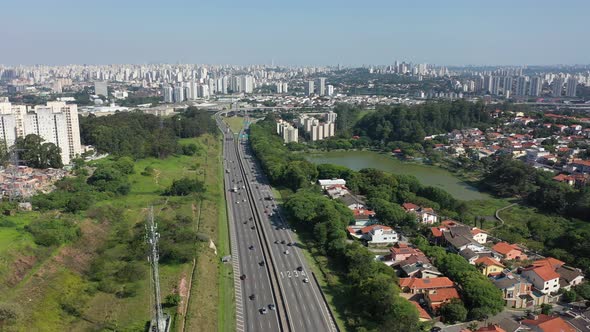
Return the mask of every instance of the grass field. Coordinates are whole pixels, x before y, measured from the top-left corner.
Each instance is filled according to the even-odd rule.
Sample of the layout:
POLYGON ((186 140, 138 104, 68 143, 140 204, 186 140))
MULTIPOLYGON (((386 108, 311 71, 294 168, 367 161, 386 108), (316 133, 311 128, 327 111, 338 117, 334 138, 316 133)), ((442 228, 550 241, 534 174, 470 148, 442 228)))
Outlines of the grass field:
POLYGON ((224 118, 224 121, 228 124, 230 128, 234 133, 238 133, 241 129, 243 126, 244 117, 239 117, 235 116, 233 117, 228 117, 224 118))
MULTIPOLYGON (((41 259, 31 259, 34 266, 29 266, 18 284, 10 286, 5 282, 10 273, 4 273, 18 257, 11 254, 17 249, 27 248, 23 253, 25 258, 29 251, 37 250, 30 236, 22 227, 40 215, 36 212, 20 213, 14 217, 1 217, 7 219, 14 219, 18 224, 13 227, 0 227, 0 290, 4 290, 0 302, 7 300, 22 312, 22 318, 17 323, 14 330, 27 330, 50 331, 57 330, 80 331, 111 329, 127 331, 143 330, 150 317, 150 285, 147 278, 136 282, 136 295, 124 298, 96 290, 96 286, 86 278, 85 273, 105 242, 116 235, 111 229, 117 219, 103 224, 79 214, 82 236, 80 240, 53 250, 44 249, 41 259), (60 303, 68 295, 79 297, 79 315, 66 314, 60 303)), ((135 162, 135 174, 130 175, 131 190, 129 195, 96 203, 94 207, 121 207, 128 222, 140 224, 145 222, 147 207, 152 204, 156 213, 170 213, 192 216, 197 228, 197 220, 201 221, 199 232, 209 235, 218 248, 217 256, 207 243, 199 243, 197 255, 197 282, 193 282, 193 295, 190 315, 192 324, 185 331, 201 330, 206 331, 224 330, 228 331, 233 329, 233 289, 223 281, 227 272, 219 262, 219 255, 227 253, 227 230, 222 225, 225 211, 220 212, 218 207, 225 202, 219 180, 222 169, 220 165, 220 140, 212 136, 204 136, 196 139, 183 139, 180 143, 197 143, 201 148, 200 154, 193 156, 172 156, 166 159, 148 158, 135 162), (194 197, 164 197, 160 195, 174 180, 184 176, 195 176, 205 180, 208 188, 202 199, 203 212, 199 210, 202 201, 194 197), (149 176, 140 174, 149 166, 155 171, 149 176), (221 317, 217 321, 210 317, 221 317)), ((184 264, 162 264, 160 270, 162 297, 178 291, 181 284, 186 286, 192 277, 192 262, 184 264)), ((183 318, 182 313, 166 309, 174 318, 173 331, 179 330, 183 318)), ((102 160, 97 163, 109 162, 102 160)))

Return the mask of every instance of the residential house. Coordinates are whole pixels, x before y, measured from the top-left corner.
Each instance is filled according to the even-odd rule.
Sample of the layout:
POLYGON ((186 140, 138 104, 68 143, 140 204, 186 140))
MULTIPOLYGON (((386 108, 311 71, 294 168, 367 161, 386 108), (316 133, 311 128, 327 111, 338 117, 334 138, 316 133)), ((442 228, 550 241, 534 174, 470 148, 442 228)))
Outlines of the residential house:
POLYGON ((472 243, 467 245, 464 249, 458 253, 467 260, 471 264, 475 265, 476 260, 482 257, 489 257, 498 260, 499 257, 493 253, 490 249, 482 245, 476 243, 472 243))
POLYGON ((505 266, 498 261, 492 258, 484 256, 477 259, 475 262, 476 267, 486 276, 499 274, 504 270, 505 266))
POLYGON ((419 303, 415 301, 410 301, 417 309, 419 313, 419 321, 423 322, 432 320, 432 318, 425 309, 421 307, 419 303))
POLYGON ((531 295, 532 289, 532 284, 525 279, 518 275, 510 273, 498 276, 492 280, 492 281, 495 286, 502 291, 506 307, 521 309, 531 307, 535 305, 534 299, 531 295))
POLYGON ((350 193, 346 187, 346 186, 338 184, 327 187, 325 190, 326 194, 331 198, 334 199, 350 194, 350 193))
MULTIPOLYGON (((444 231, 443 234, 444 241, 449 249, 456 251, 454 252, 459 252, 465 249, 470 244, 474 243, 473 239, 469 236, 467 236, 462 232, 444 231)), ((455 228, 453 227, 451 230, 455 228)))
POLYGON ((557 268, 556 271, 560 276, 560 288, 564 289, 569 290, 573 287, 582 283, 584 279, 584 276, 580 269, 563 265, 557 268))
POLYGON ((397 243, 392 247, 390 249, 391 259, 396 262, 403 261, 409 258, 410 256, 415 255, 420 255, 424 256, 424 255, 419 249, 411 247, 406 244, 401 243, 397 243))
POLYGON ((376 222, 376 218, 375 217, 376 213, 374 211, 367 209, 361 208, 357 208, 352 210, 353 213, 354 223, 357 226, 367 226, 375 223, 376 222))
POLYGON ((565 170, 570 173, 576 173, 574 172, 585 173, 590 173, 590 160, 574 159, 566 165, 565 170))
POLYGON ((492 250, 501 255, 504 260, 523 260, 527 259, 527 257, 518 246, 514 244, 510 244, 506 242, 499 242, 492 247, 492 250))
MULTIPOLYGON (((460 299, 457 289, 454 287, 449 287, 447 288, 441 288, 430 291, 432 292, 425 293, 424 297, 427 305, 429 307, 430 311, 436 314, 439 310, 442 305, 449 302, 453 299, 460 299)), ((431 279, 423 279, 426 280, 433 280, 431 279)))
POLYGON ((523 269, 521 275, 525 278, 532 283, 536 290, 537 290, 543 294, 550 294, 558 292, 561 284, 559 283, 560 275, 556 271, 547 265, 532 265, 523 269))
MULTIPOLYGON (((486 326, 478 328, 475 332, 507 332, 507 331, 496 324, 491 324, 491 323, 486 326)), ((472 330, 468 330, 466 331, 470 331, 472 330)))
POLYGON ((471 232, 473 238, 477 243, 484 244, 487 242, 487 236, 488 236, 486 232, 480 229, 476 228, 472 228, 470 232, 471 232))
POLYGON ((540 315, 531 317, 530 319, 525 319, 521 321, 521 325, 522 324, 529 327, 531 331, 540 332, 576 332, 577 330, 573 326, 569 324, 561 318, 557 316, 552 316, 541 314, 540 315))
POLYGON ((403 293, 419 294, 422 293, 428 293, 438 289, 441 289, 454 287, 454 283, 450 279, 446 277, 426 278, 425 279, 413 277, 408 278, 399 278, 399 285, 403 293))
POLYGON ((409 213, 414 213, 419 221, 419 222, 427 224, 434 224, 438 222, 438 216, 432 208, 422 207, 412 203, 405 203, 401 206, 409 213))
POLYGON ((365 203, 358 197, 354 195, 350 194, 347 194, 337 198, 339 200, 345 204, 348 208, 352 210, 357 209, 364 209, 365 207, 365 203))
POLYGON ((344 186, 346 185, 346 181, 343 179, 321 179, 317 181, 323 190, 324 190, 329 187, 335 185, 340 185, 344 186))
POLYGON ((363 239, 367 241, 367 244, 371 246, 386 245, 397 243, 399 239, 397 232, 390 227, 381 225, 370 225, 372 226, 367 226, 361 229, 363 235, 363 239))
POLYGON ((397 275, 403 277, 429 278, 442 277, 443 275, 437 268, 432 265, 430 261, 426 256, 422 255, 413 255, 404 260, 396 263, 391 266, 396 270, 397 275))

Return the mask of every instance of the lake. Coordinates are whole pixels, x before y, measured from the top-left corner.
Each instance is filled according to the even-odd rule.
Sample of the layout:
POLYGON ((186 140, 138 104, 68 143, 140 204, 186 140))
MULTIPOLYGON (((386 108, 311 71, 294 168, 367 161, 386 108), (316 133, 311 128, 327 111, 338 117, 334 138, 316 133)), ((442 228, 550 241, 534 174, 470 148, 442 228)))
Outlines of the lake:
POLYGON ((401 174, 412 175, 418 178, 422 184, 441 188, 452 194, 455 198, 463 200, 470 200, 487 199, 491 197, 484 193, 480 192, 474 187, 464 182, 445 169, 434 166, 411 163, 399 160, 394 157, 370 151, 332 151, 328 152, 304 154, 305 159, 317 164, 326 163, 344 166, 354 170, 359 170, 365 168, 373 168, 396 174, 401 174))

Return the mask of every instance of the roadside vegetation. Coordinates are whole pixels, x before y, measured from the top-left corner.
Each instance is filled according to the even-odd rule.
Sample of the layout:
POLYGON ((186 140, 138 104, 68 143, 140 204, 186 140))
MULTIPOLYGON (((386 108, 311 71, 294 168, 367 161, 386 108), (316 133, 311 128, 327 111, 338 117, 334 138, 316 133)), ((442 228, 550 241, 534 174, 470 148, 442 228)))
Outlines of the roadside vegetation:
MULTIPOLYGON (((39 194, 32 199, 33 212, 11 212, 15 216, 0 217, 0 289, 3 295, 0 301, 0 311, 6 311, 0 324, 9 330, 62 330, 79 331, 111 329, 126 331, 143 330, 151 317, 150 298, 149 265, 146 260, 145 225, 148 206, 153 205, 160 235, 160 276, 165 310, 173 317, 173 331, 185 325, 186 330, 193 330, 198 326, 208 330, 217 330, 219 324, 233 325, 233 316, 225 314, 226 322, 209 319, 218 316, 219 311, 231 311, 232 303, 220 298, 220 276, 223 269, 218 256, 227 253, 226 244, 215 253, 213 245, 226 242, 227 232, 218 227, 221 213, 219 204, 224 204, 223 192, 218 185, 219 177, 221 144, 214 125, 204 130, 213 121, 207 113, 199 111, 176 122, 198 127, 194 138, 170 135, 175 150, 165 153, 156 146, 151 135, 145 136, 148 130, 130 131, 127 137, 144 147, 109 145, 108 137, 96 134, 110 130, 113 135, 122 135, 138 121, 145 123, 160 119, 139 113, 102 117, 98 126, 90 120, 83 129, 83 135, 102 138, 98 141, 111 156, 88 164, 78 159, 73 174, 56 183, 57 189, 50 194, 39 194), (204 314, 187 313, 187 309, 204 314), (200 297, 200 293, 208 294, 206 298, 200 297)), ((4 204, 3 211, 16 211, 15 207, 4 204)))

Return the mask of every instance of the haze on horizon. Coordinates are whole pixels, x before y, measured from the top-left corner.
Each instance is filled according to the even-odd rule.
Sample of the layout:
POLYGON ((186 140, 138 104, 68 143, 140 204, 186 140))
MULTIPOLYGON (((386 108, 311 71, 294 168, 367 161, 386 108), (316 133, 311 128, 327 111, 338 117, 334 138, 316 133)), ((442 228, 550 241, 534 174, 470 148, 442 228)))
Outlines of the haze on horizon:
POLYGON ((270 64, 273 60, 276 65, 336 65, 391 64, 395 60, 448 65, 514 65, 589 64, 590 45, 585 38, 590 0, 530 0, 485 2, 465 0, 426 0, 409 3, 389 0, 360 1, 344 0, 311 1, 305 0, 291 2, 263 0, 238 1, 140 0, 119 1, 107 0, 96 2, 65 0, 21 0, 2 3, 4 16, 0 23, 0 30, 5 32, 0 47, 0 65, 36 64, 185 63, 226 64, 270 64))

